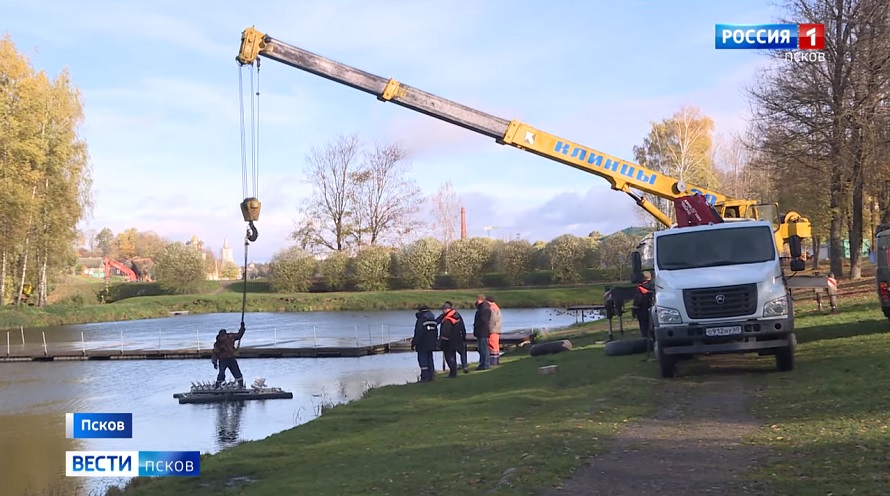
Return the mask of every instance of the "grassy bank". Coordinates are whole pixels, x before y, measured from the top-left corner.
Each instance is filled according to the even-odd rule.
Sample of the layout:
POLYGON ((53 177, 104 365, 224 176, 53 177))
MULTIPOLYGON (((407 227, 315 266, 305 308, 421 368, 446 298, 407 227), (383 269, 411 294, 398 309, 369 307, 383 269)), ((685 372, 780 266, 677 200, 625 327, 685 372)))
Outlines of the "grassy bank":
MULTIPOLYGON (((606 358, 596 341, 603 338, 602 324, 586 324, 553 335, 571 338, 577 347, 573 352, 547 357, 529 357, 520 349, 496 370, 432 382, 374 389, 362 400, 333 408, 312 422, 263 440, 244 444, 210 457, 201 465, 202 476, 196 479, 137 481, 127 495, 222 494, 484 494, 499 486, 499 494, 528 494, 559 482, 590 455, 607 449, 610 437, 623 425, 652 412, 660 400, 656 363, 642 361, 642 355, 606 358), (539 375, 538 366, 558 364, 557 375, 539 375)), ((751 442, 767 447, 769 455, 749 477, 767 483, 775 494, 887 494, 890 486, 887 469, 890 450, 890 362, 890 327, 871 297, 847 299, 836 316, 815 311, 812 304, 803 301, 798 307, 799 346, 796 371, 776 373, 771 359, 750 357, 751 369, 734 372, 754 390, 752 410, 763 426, 751 442)))
POLYGON ((593 340, 604 336, 595 326, 585 325, 562 332, 577 345, 573 352, 545 357, 529 357, 523 351, 503 360, 500 368, 451 380, 441 376, 436 382, 375 388, 359 401, 335 407, 312 422, 257 442, 249 442, 208 458, 202 465, 199 479, 139 481, 127 495, 303 494, 324 495, 367 494, 482 494, 497 487, 532 488, 554 485, 590 455, 606 449, 610 436, 627 421, 652 412, 652 388, 658 382, 638 356, 607 359, 593 340), (560 366, 556 375, 540 375, 537 367, 554 364, 560 366))
POLYGON ((754 413, 764 421, 764 427, 754 442, 773 447, 773 458, 753 477, 771 479, 777 494, 794 494, 877 495, 890 493, 890 394, 890 327, 878 308, 875 298, 868 297, 845 303, 842 312, 836 315, 806 315, 798 319, 800 345, 797 356, 797 370, 777 377, 769 374, 751 377, 758 390, 754 404, 754 413))
MULTIPOLYGON (((278 294, 274 293, 248 293, 247 310, 253 312, 359 311, 411 309, 422 303, 435 308, 448 299, 461 308, 471 308, 477 293, 484 292, 495 295, 500 305, 506 308, 537 308, 550 307, 561 308, 577 304, 593 304, 602 302, 603 285, 520 288, 487 290, 483 289, 424 291, 419 290, 362 292, 278 294)), ((42 307, 6 308, 0 311, 0 328, 29 327, 165 317, 172 311, 186 311, 193 313, 241 312, 242 294, 232 291, 192 295, 146 296, 130 298, 108 304, 73 304, 59 303, 42 307)))

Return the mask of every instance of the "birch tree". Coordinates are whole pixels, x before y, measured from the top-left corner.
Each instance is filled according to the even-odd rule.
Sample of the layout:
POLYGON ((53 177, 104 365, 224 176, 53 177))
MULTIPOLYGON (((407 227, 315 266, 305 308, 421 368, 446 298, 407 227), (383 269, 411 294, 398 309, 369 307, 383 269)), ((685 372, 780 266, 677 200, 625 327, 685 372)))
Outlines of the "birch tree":
POLYGON ((35 258, 37 275, 38 306, 46 305, 50 272, 57 274, 70 264, 74 242, 78 236, 76 226, 92 205, 90 192, 91 182, 86 143, 79 138, 78 131, 84 116, 80 93, 72 86, 68 73, 64 71, 51 83, 41 77, 41 83, 47 94, 40 102, 43 109, 41 128, 43 153, 42 178, 40 189, 35 258))
MULTIPOLYGON (((660 122, 652 122, 649 134, 643 141, 642 145, 634 147, 635 160, 641 165, 678 180, 708 188, 716 188, 718 184, 718 176, 713 163, 712 155, 714 123, 711 118, 703 115, 696 107, 684 106, 672 116, 660 122)), ((673 204, 671 200, 648 195, 642 195, 648 200, 673 219, 674 215, 673 204)), ((659 228, 655 220, 650 218, 649 224, 659 228)))
POLYGON ((4 303, 11 288, 17 307, 23 303, 22 295, 26 286, 37 287, 37 304, 45 304, 48 286, 53 278, 61 274, 74 255, 73 244, 77 237, 76 224, 87 214, 90 207, 90 175, 86 145, 78 136, 83 113, 79 92, 71 83, 66 70, 53 80, 45 73, 35 71, 26 57, 17 51, 10 38, 5 36, 0 42, 0 199, 6 207, 0 211, 0 302, 4 303))

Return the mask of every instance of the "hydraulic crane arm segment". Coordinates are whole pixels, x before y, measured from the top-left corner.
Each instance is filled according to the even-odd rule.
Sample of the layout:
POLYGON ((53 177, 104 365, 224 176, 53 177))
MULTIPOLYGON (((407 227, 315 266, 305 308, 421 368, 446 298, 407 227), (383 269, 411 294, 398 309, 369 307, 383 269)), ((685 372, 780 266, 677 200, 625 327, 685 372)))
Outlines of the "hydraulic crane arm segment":
POLYGON ((240 64, 250 64, 260 55, 265 57, 376 96, 383 101, 388 101, 496 139, 501 139, 507 131, 510 122, 460 104, 452 102, 400 83, 394 80, 380 77, 287 44, 258 32, 252 28, 248 28, 242 36, 242 45, 237 59, 240 64))
POLYGON ((627 162, 616 157, 561 138, 517 121, 513 121, 507 133, 500 142, 519 148, 605 178, 615 190, 630 192, 630 188, 671 200, 697 193, 707 196, 709 203, 724 203, 727 199, 725 195, 693 185, 684 184, 680 181, 634 163, 627 162))
POLYGON ((242 43, 237 59, 241 65, 252 64, 259 55, 373 95, 380 99, 422 113, 492 138, 502 144, 506 144, 602 177, 609 181, 613 189, 627 193, 643 208, 666 226, 671 226, 670 217, 632 191, 634 189, 668 199, 674 199, 696 193, 704 195, 711 204, 721 204, 728 199, 722 194, 692 185, 688 185, 660 173, 561 138, 518 121, 503 119, 400 83, 395 80, 374 75, 287 44, 257 31, 252 27, 242 33, 242 43))

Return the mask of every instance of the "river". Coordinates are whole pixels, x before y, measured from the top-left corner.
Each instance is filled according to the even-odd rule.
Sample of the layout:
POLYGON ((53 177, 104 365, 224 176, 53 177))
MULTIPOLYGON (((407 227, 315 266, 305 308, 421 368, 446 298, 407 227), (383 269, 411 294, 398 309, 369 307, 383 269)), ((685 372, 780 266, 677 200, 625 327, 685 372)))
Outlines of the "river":
MULTIPOLYGON (((242 404, 182 405, 171 395, 188 390, 192 381, 213 380, 215 372, 207 360, 133 360, 0 363, 0 478, 4 486, 3 494, 58 495, 90 495, 122 480, 64 478, 64 450, 139 450, 215 452, 243 441, 260 439, 316 418, 321 403, 340 403, 358 398, 370 387, 415 382, 419 372, 414 354, 408 353, 352 358, 286 359, 245 359, 240 362, 247 383, 262 376, 268 385, 294 392, 293 400, 248 401, 242 404), (134 431, 132 440, 68 440, 65 435, 66 412, 133 412, 134 431)), ((205 314, 133 321, 24 329, 25 345, 21 344, 21 330, 8 331, 12 353, 43 347, 44 335, 48 348, 101 349, 167 349, 208 347, 220 327, 235 331, 241 314, 205 314)), ((246 315, 247 333, 241 346, 348 346, 397 340, 412 335, 413 311, 253 313, 246 315)), ((503 309, 504 330, 563 327, 576 322, 575 316, 552 309, 503 309)), ((472 319, 472 311, 464 311, 466 318, 472 319)), ((437 368, 441 369, 441 355, 437 356, 437 368)), ((476 361, 478 356, 472 352, 469 359, 476 361)))

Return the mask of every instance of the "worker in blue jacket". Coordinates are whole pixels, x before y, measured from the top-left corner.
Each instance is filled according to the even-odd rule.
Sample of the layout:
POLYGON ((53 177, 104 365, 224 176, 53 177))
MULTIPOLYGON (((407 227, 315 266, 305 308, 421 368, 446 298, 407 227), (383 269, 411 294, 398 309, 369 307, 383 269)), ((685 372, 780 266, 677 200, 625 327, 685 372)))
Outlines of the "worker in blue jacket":
POLYGON ((420 379, 422 383, 435 380, 435 366, 433 360, 433 353, 436 349, 438 340, 438 328, 435 315, 430 310, 428 306, 419 306, 415 315, 416 319, 414 333, 411 343, 411 349, 417 353, 417 358, 421 373, 420 379))

